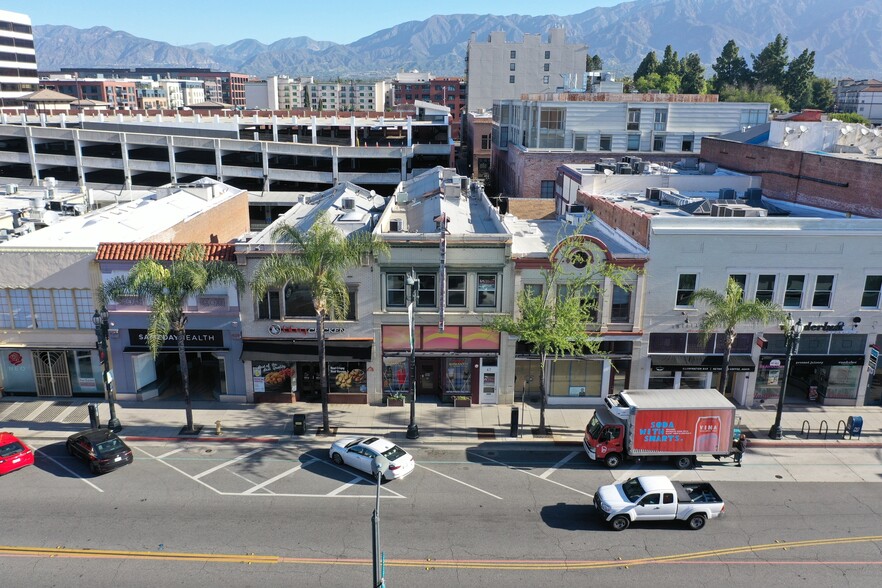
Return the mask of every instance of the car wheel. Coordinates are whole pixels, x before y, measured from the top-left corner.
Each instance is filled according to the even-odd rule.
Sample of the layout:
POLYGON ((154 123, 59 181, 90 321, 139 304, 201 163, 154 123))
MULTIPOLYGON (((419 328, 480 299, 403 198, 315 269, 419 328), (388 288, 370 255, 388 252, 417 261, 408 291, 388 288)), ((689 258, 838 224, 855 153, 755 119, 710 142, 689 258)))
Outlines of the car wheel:
POLYGON ((339 465, 343 465, 343 461, 342 457, 339 453, 335 453, 333 454, 332 455, 332 460, 335 464, 339 465))
POLYGON ((690 456, 680 456, 675 459, 675 464, 677 469, 685 470, 691 468, 693 464, 693 458, 690 456))
POLYGON ((702 529, 705 525, 707 520, 705 514, 696 514, 691 516, 688 520, 688 524, 691 530, 698 530, 702 529))
POLYGON ((630 520, 627 516, 621 515, 616 515, 610 522, 611 528, 615 531, 622 531, 628 528, 630 524, 630 520))
POLYGON ((99 475, 101 473, 97 463, 91 461, 90 466, 90 470, 92 474, 99 475))
POLYGON ((618 467, 621 463, 621 456, 616 453, 611 453, 606 456, 605 461, 606 466, 610 469, 614 469, 618 467))

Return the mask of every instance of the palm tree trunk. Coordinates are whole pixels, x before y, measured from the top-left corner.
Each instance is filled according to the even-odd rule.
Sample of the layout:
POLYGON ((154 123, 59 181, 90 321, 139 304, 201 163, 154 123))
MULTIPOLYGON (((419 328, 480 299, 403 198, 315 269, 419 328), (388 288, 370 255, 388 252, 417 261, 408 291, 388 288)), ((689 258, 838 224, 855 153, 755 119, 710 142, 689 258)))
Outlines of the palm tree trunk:
POLYGON ((734 331, 726 331, 726 342, 722 362, 722 368, 720 382, 720 393, 725 395, 727 384, 728 386, 728 377, 731 351, 734 344, 735 336, 734 331))
POLYGON ((316 332, 318 347, 318 356, 320 372, 320 386, 322 406, 322 433, 326 435, 330 434, 329 421, 329 387, 327 373, 326 348, 323 325, 324 325, 324 317, 323 313, 319 312, 316 319, 316 332))
POLYGON ((175 330, 177 341, 179 359, 183 392, 184 392, 186 417, 186 431, 191 433, 194 429, 192 407, 189 386, 189 377, 185 346, 185 333, 184 329, 177 328, 175 330))
POLYGON ((546 435, 546 418, 545 411, 547 403, 546 393, 547 394, 545 383, 546 371, 547 354, 541 352, 540 357, 540 418, 538 430, 538 435, 546 435))

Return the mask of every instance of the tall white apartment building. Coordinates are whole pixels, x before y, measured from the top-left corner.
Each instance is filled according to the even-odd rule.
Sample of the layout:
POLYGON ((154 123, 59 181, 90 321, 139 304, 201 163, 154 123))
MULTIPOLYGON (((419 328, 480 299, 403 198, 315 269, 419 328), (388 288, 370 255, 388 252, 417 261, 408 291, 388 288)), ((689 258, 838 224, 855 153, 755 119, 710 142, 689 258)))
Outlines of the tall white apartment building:
POLYGON ((31 22, 30 18, 26 15, 8 11, 0 10, 0 107, 15 106, 21 105, 20 97, 38 90, 38 80, 36 58, 31 22))
POLYGON ((524 93, 538 93, 554 91, 559 88, 570 89, 583 87, 585 77, 587 50, 587 45, 567 43, 564 28, 550 29, 547 43, 541 43, 541 35, 525 34, 522 42, 507 42, 505 33, 501 31, 490 33, 488 42, 478 42, 474 32, 470 38, 467 49, 466 73, 467 83, 467 112, 473 112, 482 109, 491 109, 494 100, 519 99, 524 93))
POLYGON ((248 108, 263 108, 273 110, 292 110, 296 109, 377 112, 385 111, 387 100, 387 81, 349 81, 345 82, 315 81, 313 77, 304 77, 272 76, 264 80, 252 80, 246 83, 246 100, 248 108))

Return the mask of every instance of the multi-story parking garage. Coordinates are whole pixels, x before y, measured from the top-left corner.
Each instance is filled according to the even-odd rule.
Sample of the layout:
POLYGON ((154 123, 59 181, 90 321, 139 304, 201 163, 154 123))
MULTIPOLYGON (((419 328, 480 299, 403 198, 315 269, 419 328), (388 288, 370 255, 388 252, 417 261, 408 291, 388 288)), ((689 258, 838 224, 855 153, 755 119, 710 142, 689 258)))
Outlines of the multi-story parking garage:
POLYGON ((453 149, 447 113, 428 104, 417 105, 415 116, 368 117, 337 114, 333 116, 285 116, 264 112, 244 116, 227 111, 205 115, 193 113, 92 115, 49 114, 0 115, 0 178, 18 183, 37 183, 51 176, 62 186, 66 184, 102 188, 116 186, 128 189, 154 187, 171 182, 188 182, 206 176, 246 190, 257 191, 320 191, 347 181, 389 196, 401 181, 436 166, 452 166, 453 149))

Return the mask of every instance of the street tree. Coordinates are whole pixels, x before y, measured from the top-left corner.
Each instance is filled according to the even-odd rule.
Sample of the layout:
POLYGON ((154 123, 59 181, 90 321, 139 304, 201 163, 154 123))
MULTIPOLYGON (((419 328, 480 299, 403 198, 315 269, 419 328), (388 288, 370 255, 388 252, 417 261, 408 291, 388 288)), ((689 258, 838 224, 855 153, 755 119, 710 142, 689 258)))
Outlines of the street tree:
POLYGON ((751 73, 745 59, 739 53, 739 48, 735 41, 730 39, 723 48, 712 67, 715 73, 713 90, 719 95, 723 87, 727 86, 740 87, 745 85, 749 82, 751 73))
POLYGON ((703 302, 708 308, 702 316, 699 326, 702 340, 705 343, 721 329, 724 334, 724 351, 720 387, 720 392, 725 393, 728 382, 728 376, 731 353, 736 337, 738 326, 746 324, 766 324, 784 319, 786 315, 782 308, 775 304, 763 301, 745 300, 742 288, 734 279, 728 278, 725 294, 711 289, 699 289, 692 295, 690 303, 703 302))
POLYGON ((664 52, 663 57, 656 71, 663 78, 668 75, 680 76, 681 72, 680 68, 681 64, 677 52, 673 50, 672 45, 666 45, 664 52))
POLYGON ((789 63, 782 83, 779 87, 793 110, 801 110, 811 104, 812 94, 812 83, 815 78, 814 72, 815 52, 806 49, 789 63))
POLYGON ((195 296, 205 293, 212 284, 234 285, 238 292, 245 287, 244 277, 235 264, 224 261, 207 259, 205 245, 192 243, 185 246, 173 260, 159 260, 149 257, 137 261, 125 276, 117 276, 105 283, 98 297, 102 304, 127 296, 134 296, 143 300, 150 308, 147 344, 155 359, 171 333, 176 342, 180 365, 181 379, 186 408, 186 431, 192 433, 194 429, 186 352, 186 333, 188 301, 195 296))
POLYGON ((751 55, 753 61, 752 76, 754 83, 761 85, 771 85, 780 88, 784 80, 785 71, 788 64, 788 38, 778 34, 775 39, 764 47, 758 55, 751 55))
POLYGON ((345 278, 345 271, 360 264, 366 256, 390 252, 388 245, 366 229, 345 236, 325 215, 318 216, 313 224, 305 231, 287 224, 280 224, 272 233, 273 242, 291 247, 289 251, 272 255, 261 260, 251 278, 251 290, 256 299, 262 299, 270 288, 284 288, 290 285, 305 287, 309 292, 315 313, 322 408, 322 434, 330 434, 328 402, 329 398, 325 334, 325 320, 341 319, 347 315, 350 303, 349 292, 345 278))
POLYGON ((525 343, 539 359, 540 417, 538 432, 541 436, 546 434, 547 374, 549 363, 567 355, 602 355, 600 338, 596 335, 598 302, 602 297, 604 281, 608 280, 624 290, 630 291, 635 270, 608 263, 602 250, 596 244, 580 235, 581 230, 577 229, 573 235, 560 239, 556 247, 549 251, 548 266, 542 272, 542 287, 520 289, 516 298, 517 312, 514 316, 496 316, 487 323, 488 328, 515 336, 525 343))
POLYGON ((707 84, 705 77, 705 69, 701 62, 700 56, 696 53, 691 53, 681 60, 680 69, 681 72, 680 77, 679 92, 685 94, 702 94, 706 92, 707 84))
POLYGON ((827 78, 820 78, 816 77, 812 80, 811 99, 811 107, 828 112, 832 111, 835 102, 835 98, 833 92, 834 85, 833 81, 827 78))
POLYGON ((634 73, 633 80, 636 83, 641 78, 657 72, 659 64, 655 51, 650 51, 643 59, 634 73))

